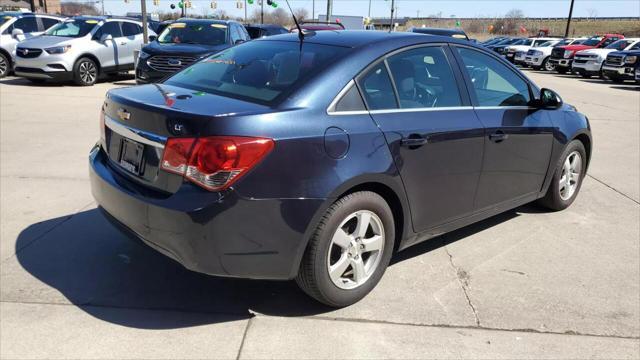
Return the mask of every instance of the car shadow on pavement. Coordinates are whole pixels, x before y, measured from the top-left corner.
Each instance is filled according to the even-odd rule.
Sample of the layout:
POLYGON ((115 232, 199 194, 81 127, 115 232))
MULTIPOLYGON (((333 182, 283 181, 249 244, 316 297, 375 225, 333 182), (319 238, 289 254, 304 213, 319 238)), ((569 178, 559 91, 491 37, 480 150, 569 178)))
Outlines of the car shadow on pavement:
MULTIPOLYGON (((96 208, 68 216, 31 225, 20 233, 16 245, 16 256, 19 263, 29 274, 63 294, 70 302, 96 318, 123 326, 148 329, 164 329, 188 327, 250 318, 254 312, 273 316, 305 316, 325 313, 333 310, 314 301, 299 290, 294 281, 265 281, 222 278, 192 272, 140 242, 123 235, 108 222, 96 208)), ((516 217, 520 212, 538 212, 536 207, 528 206, 507 212, 412 247, 395 255, 392 265, 429 252, 516 217)), ((19 293, 25 289, 13 289, 19 293)))
MULTIPOLYGON (((9 85, 23 86, 42 87, 79 87, 70 81, 62 82, 42 81, 44 82, 33 82, 25 78, 15 77, 0 80, 0 84, 9 85)), ((131 85, 135 85, 135 80, 130 81, 136 77, 132 74, 119 74, 104 77, 100 77, 97 81, 97 84, 113 82, 114 84, 118 85, 118 82, 127 81, 122 84, 131 85)))

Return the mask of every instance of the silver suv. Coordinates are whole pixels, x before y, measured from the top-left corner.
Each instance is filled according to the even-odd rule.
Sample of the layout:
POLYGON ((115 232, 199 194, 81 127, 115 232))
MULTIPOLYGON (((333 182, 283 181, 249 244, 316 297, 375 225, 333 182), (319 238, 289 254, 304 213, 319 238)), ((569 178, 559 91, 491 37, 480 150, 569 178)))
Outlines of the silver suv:
POLYGON ((21 41, 32 38, 64 20, 64 18, 55 15, 12 12, 0 12, 0 78, 4 77, 11 71, 15 61, 15 53, 16 45, 21 41))
MULTIPOLYGON (((41 82, 46 80, 63 81, 73 80, 77 84, 83 86, 92 86, 100 76, 113 74, 134 69, 134 50, 139 50, 143 43, 143 30, 141 22, 128 18, 102 17, 91 17, 81 16, 69 19, 48 30, 41 36, 20 43, 16 50, 16 59, 15 74, 35 82, 41 82)), ((148 32, 152 38, 157 35, 149 28, 148 32)))

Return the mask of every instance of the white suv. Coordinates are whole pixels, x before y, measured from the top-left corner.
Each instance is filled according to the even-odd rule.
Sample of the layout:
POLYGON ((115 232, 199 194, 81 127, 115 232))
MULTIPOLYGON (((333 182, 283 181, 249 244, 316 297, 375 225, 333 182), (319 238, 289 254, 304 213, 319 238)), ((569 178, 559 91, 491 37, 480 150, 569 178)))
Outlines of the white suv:
MULTIPOLYGON (((143 44, 142 23, 134 19, 110 17, 93 17, 82 16, 69 19, 48 30, 41 36, 23 42, 18 45, 16 52, 15 74, 35 82, 41 82, 47 80, 55 80, 59 81, 72 80, 77 84, 83 86, 89 86, 95 83, 99 76, 126 71, 134 70, 134 50, 139 50, 143 44)), ((154 31, 148 29, 150 36, 156 37, 154 31)))
POLYGON ((526 54, 531 48, 541 46, 546 43, 550 41, 554 41, 559 39, 553 38, 528 38, 523 44, 511 46, 507 47, 506 51, 507 55, 507 59, 515 64, 519 64, 521 65, 525 64, 525 60, 526 54))
POLYGON ((585 78, 589 78, 593 76, 601 76, 601 71, 608 54, 615 51, 624 51, 637 47, 640 42, 640 38, 624 38, 614 42, 604 48, 591 49, 579 51, 575 54, 573 63, 572 64, 572 72, 579 74, 585 78))
POLYGON ((541 46, 532 48, 525 54, 525 64, 530 67, 536 70, 542 69, 546 71, 552 71, 555 69, 555 65, 549 61, 552 51, 556 47, 570 45, 577 45, 587 40, 587 38, 567 38, 565 39, 559 39, 546 43, 541 46))
POLYGON ((64 18, 55 15, 11 12, 0 12, 0 78, 5 77, 12 69, 15 62, 15 52, 16 46, 19 42, 36 36, 48 29, 64 20, 64 18))

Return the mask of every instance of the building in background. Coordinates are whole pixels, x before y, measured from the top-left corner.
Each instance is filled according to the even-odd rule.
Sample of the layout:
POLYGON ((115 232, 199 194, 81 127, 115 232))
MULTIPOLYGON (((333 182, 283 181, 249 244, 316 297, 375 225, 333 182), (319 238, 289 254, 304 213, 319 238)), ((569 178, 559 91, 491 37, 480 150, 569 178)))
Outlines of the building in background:
POLYGON ((61 13, 61 0, 0 0, 0 10, 13 11, 29 11, 42 13, 59 14, 61 13))

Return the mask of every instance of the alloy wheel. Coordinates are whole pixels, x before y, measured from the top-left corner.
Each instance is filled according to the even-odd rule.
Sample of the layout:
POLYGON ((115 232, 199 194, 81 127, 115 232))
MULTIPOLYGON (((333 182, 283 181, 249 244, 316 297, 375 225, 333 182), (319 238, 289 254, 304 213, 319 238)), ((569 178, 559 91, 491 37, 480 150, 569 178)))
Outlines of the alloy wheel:
POLYGON ((547 71, 553 71, 555 69, 555 65, 549 61, 548 60, 545 62, 544 69, 547 71))
POLYGON ((569 200, 573 196, 577 189, 580 179, 582 167, 582 159, 580 153, 577 151, 572 151, 566 159, 563 165, 561 177, 559 181, 559 190, 561 199, 565 201, 569 200))
POLYGON ((90 84, 94 82, 97 76, 97 70, 96 66, 92 62, 86 61, 82 62, 79 66, 79 74, 82 81, 87 84, 90 84))
POLYGON ((385 242, 385 232, 381 219, 374 213, 367 210, 361 210, 351 214, 344 219, 334 234, 329 249, 327 261, 327 269, 332 282, 340 289, 353 289, 365 283, 375 271, 380 263, 385 242))
POLYGON ((0 77, 4 77, 7 74, 8 70, 8 63, 4 56, 0 56, 0 77))

